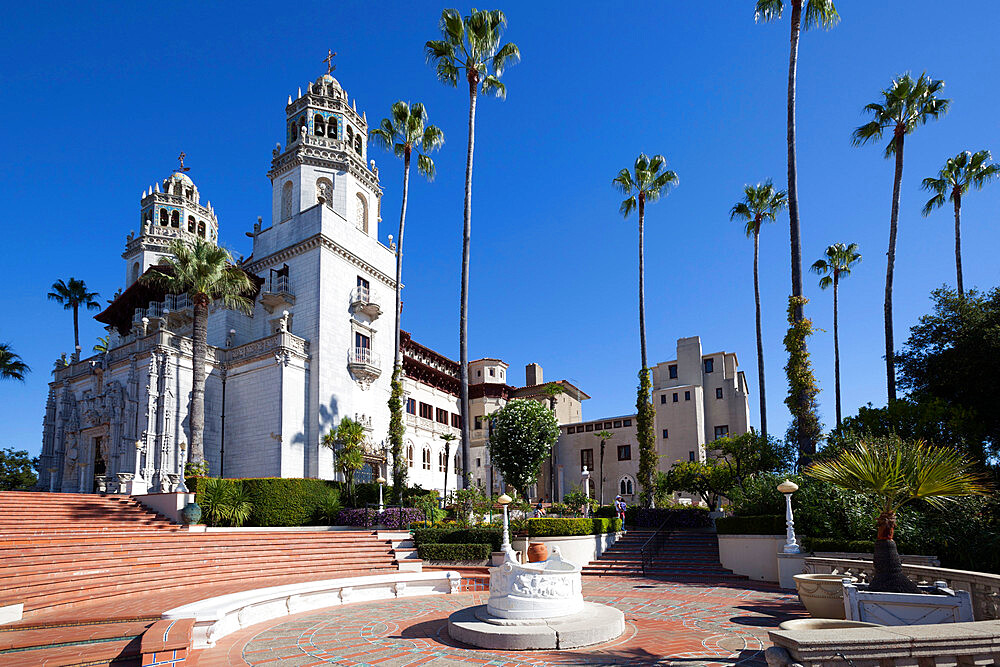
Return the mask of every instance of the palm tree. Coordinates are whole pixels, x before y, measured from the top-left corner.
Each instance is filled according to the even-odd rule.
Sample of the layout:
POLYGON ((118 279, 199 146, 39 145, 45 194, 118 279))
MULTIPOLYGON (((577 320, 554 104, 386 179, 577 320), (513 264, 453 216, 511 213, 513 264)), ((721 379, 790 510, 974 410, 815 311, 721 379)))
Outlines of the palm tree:
POLYGON ((361 423, 348 417, 343 417, 336 427, 331 427, 330 431, 323 438, 323 445, 334 451, 336 470, 341 473, 344 477, 349 502, 354 503, 355 499, 354 477, 356 472, 364 466, 363 445, 366 438, 365 428, 361 423), (335 448, 337 444, 341 445, 340 449, 335 448))
POLYGON ((394 360, 392 380, 393 397, 390 401, 390 418, 393 423, 390 429, 393 461, 393 487, 395 496, 405 487, 407 466, 403 458, 403 437, 404 433, 401 384, 402 362, 400 343, 402 250, 408 197, 408 191, 411 157, 416 151, 418 172, 432 182, 435 175, 435 164, 428 154, 439 148, 444 142, 443 132, 435 126, 427 124, 428 116, 422 103, 411 104, 399 100, 392 105, 389 118, 383 118, 379 127, 371 130, 371 139, 404 160, 402 200, 396 251, 395 325, 394 334, 394 360))
POLYGON ((99 336, 96 344, 92 347, 93 351, 101 354, 105 354, 109 351, 110 347, 110 336, 99 336))
POLYGON ((990 163, 991 155, 988 150, 981 150, 973 154, 969 151, 965 151, 947 160, 945 167, 940 170, 937 178, 925 178, 922 183, 923 189, 936 193, 925 205, 922 212, 926 218, 933 210, 944 205, 947 197, 954 203, 955 231, 955 251, 958 295, 963 298, 964 292, 961 256, 961 198, 973 185, 977 190, 1000 174, 1000 164, 990 163))
POLYGON ((766 439, 767 433, 764 363, 763 355, 760 296, 758 273, 759 257, 759 235, 763 221, 775 221, 777 213, 784 209, 787 203, 787 193, 783 191, 776 191, 770 180, 755 185, 745 185, 744 190, 744 199, 732 207, 730 214, 731 220, 739 219, 745 221, 745 234, 754 240, 753 272, 756 314, 756 326, 760 403, 761 431, 766 439))
POLYGON ((254 302, 246 296, 253 290, 253 283, 243 270, 232 264, 232 257, 228 250, 200 239, 190 243, 179 239, 172 242, 169 249, 172 256, 164 258, 160 266, 154 267, 139 279, 141 283, 151 285, 173 294, 188 293, 193 305, 192 386, 189 411, 190 443, 188 450, 188 461, 192 466, 191 475, 207 475, 207 465, 204 456, 204 395, 206 379, 207 333, 208 308, 213 300, 220 299, 226 307, 251 314, 254 302))
POLYGON ((838 294, 840 279, 850 275, 854 265, 861 261, 862 255, 858 252, 859 246, 855 243, 846 244, 838 243, 828 246, 825 252, 825 259, 819 259, 812 265, 811 270, 821 276, 819 285, 823 290, 833 286, 833 320, 835 367, 836 424, 839 430, 841 424, 840 360, 839 355, 838 294))
MULTIPOLYGON (((840 18, 832 0, 791 0, 791 27, 787 91, 787 157, 788 203, 790 232, 792 296, 803 298, 800 226, 797 191, 796 124, 796 106, 797 60, 800 34, 803 23, 803 9, 805 10, 804 25, 806 30, 815 27, 831 29, 839 22, 840 18)), ((784 0, 757 0, 754 20, 768 22, 781 18, 784 7, 784 0)), ((796 322, 802 319, 801 306, 796 309, 796 322)))
POLYGON ((22 360, 18 354, 13 351, 11 344, 7 343, 0 343, 0 380, 16 380, 24 382, 26 373, 30 372, 30 367, 22 360))
POLYGON ((884 305, 885 351, 888 399, 890 403, 896 399, 892 310, 892 293, 898 218, 903 162, 904 138, 918 127, 946 112, 951 100, 936 97, 945 85, 943 81, 930 79, 924 72, 916 81, 907 72, 893 80, 889 88, 882 91, 882 103, 870 103, 863 109, 873 115, 873 120, 855 129, 852 136, 854 145, 858 146, 881 139, 886 130, 892 130, 892 138, 885 148, 884 154, 886 158, 895 156, 895 166, 891 213, 884 305))
POLYGON ((444 441, 444 482, 442 498, 447 500, 447 491, 448 471, 450 463, 450 452, 451 442, 458 438, 452 433, 444 433, 438 437, 444 441))
POLYGON ((922 500, 940 510, 957 497, 989 494, 985 476, 975 470, 972 462, 953 449, 928 445, 921 441, 909 444, 894 436, 860 441, 854 448, 844 450, 834 459, 813 463, 805 469, 805 474, 847 490, 876 497, 880 506, 873 562, 874 575, 869 583, 869 590, 885 592, 920 592, 903 572, 894 539, 897 513, 902 506, 914 501, 922 500))
POLYGON ((673 186, 679 183, 678 175, 672 170, 664 170, 666 159, 661 155, 655 155, 651 159, 641 152, 634 164, 634 173, 623 168, 613 180, 613 185, 627 197, 620 205, 620 212, 626 219, 634 210, 638 209, 639 251, 639 320, 641 359, 640 381, 637 396, 637 437, 640 453, 639 477, 643 490, 643 503, 647 508, 653 504, 653 476, 656 466, 655 442, 651 398, 648 389, 650 385, 647 358, 644 310, 644 218, 646 201, 655 202, 673 186))
POLYGON ((52 291, 48 293, 48 299, 63 305, 64 309, 73 311, 74 340, 74 350, 80 350, 78 312, 81 305, 88 310, 100 309, 100 305, 96 300, 100 295, 96 292, 88 292, 85 282, 71 277, 67 283, 61 279, 52 284, 52 291))
MULTIPOLYGON (((556 410, 557 396, 565 393, 565 389, 559 384, 551 382, 542 387, 541 392, 548 398, 550 409, 555 416, 556 410)), ((549 462, 550 470, 549 480, 550 488, 550 501, 554 503, 556 494, 556 480, 557 482, 556 468, 558 464, 556 454, 556 447, 550 448, 550 458, 549 462)))
POLYGON ((501 46, 501 39, 507 23, 504 13, 499 10, 479 11, 474 9, 464 19, 456 9, 444 9, 438 25, 444 39, 427 41, 425 47, 426 61, 435 63, 438 80, 457 88, 460 72, 464 71, 469 90, 468 140, 465 185, 462 270, 460 306, 460 396, 463 478, 468 478, 471 435, 469 420, 469 395, 467 325, 472 199, 472 180, 475 134, 475 114, 478 94, 492 94, 503 99, 506 95, 506 88, 500 79, 506 67, 519 61, 520 53, 516 45, 509 42, 501 46))
POLYGON ((604 506, 604 481, 605 481, 603 469, 606 441, 611 439, 613 437, 613 433, 607 430, 603 430, 595 434, 595 437, 599 438, 601 442, 600 447, 600 452, 599 463, 600 467, 599 472, 599 483, 600 481, 599 491, 600 505, 604 506))

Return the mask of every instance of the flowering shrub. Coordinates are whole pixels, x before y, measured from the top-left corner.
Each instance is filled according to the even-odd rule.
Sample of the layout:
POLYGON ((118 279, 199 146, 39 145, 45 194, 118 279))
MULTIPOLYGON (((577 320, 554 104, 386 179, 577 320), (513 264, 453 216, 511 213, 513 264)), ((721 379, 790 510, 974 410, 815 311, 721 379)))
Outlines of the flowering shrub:
POLYGON ((346 509, 339 512, 336 519, 336 525, 370 528, 379 525, 403 529, 414 522, 424 521, 424 511, 413 508, 406 508, 390 507, 381 512, 375 509, 368 508, 346 509))

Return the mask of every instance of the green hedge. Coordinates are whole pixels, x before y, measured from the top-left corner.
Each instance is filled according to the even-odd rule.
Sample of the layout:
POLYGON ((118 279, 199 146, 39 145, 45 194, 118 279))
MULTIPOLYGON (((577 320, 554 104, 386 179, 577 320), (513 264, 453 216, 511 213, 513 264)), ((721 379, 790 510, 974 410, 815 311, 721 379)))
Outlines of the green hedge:
POLYGON ((482 561, 490 558, 490 544, 474 543, 425 543, 417 547, 418 554, 422 560, 457 561, 482 561))
POLYGON ((592 535, 615 532, 621 529, 621 521, 616 518, 534 518, 527 521, 529 537, 546 537, 592 535))
MULTIPOLYGON (((339 482, 316 479, 290 478, 248 478, 246 479, 223 479, 223 483, 241 486, 252 505, 251 515, 245 525, 262 527, 299 526, 319 523, 320 508, 340 487, 339 482)), ((201 502, 201 495, 198 491, 198 478, 190 478, 186 480, 190 489, 196 493, 196 502, 201 502)))
POLYGON ((715 520, 716 530, 719 535, 786 535, 786 524, 784 516, 774 515, 761 515, 759 516, 744 516, 720 517, 715 520))
POLYGON ((412 529, 414 541, 418 548, 423 545, 440 544, 475 544, 488 545, 492 551, 499 551, 502 540, 501 530, 499 526, 491 528, 448 528, 436 527, 423 527, 412 529))
POLYGON ((814 552, 844 552, 851 553, 872 554, 874 550, 874 541, 870 540, 848 540, 836 538, 803 538, 803 545, 807 551, 814 552))

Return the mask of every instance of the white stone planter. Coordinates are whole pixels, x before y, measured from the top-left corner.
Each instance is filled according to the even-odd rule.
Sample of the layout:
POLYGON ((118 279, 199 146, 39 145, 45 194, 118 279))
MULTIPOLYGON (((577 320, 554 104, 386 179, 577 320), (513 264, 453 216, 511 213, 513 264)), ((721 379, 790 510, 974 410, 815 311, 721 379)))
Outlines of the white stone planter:
POLYGON ((968 591, 947 589, 945 582, 939 581, 932 586, 920 586, 926 593, 911 594, 901 593, 868 592, 867 584, 843 583, 846 620, 864 621, 889 626, 918 625, 928 625, 942 623, 973 622, 973 615, 971 597, 968 591))
MULTIPOLYGON (((837 574, 796 574, 794 578, 796 589, 800 600, 810 614, 813 619, 844 619, 845 615, 843 583, 845 576, 837 574)), ((849 578, 853 582, 857 579, 849 578)))
POLYGON ((720 561, 723 567, 731 570, 736 574, 742 575, 756 581, 779 582, 778 560, 777 556, 785 541, 785 535, 718 535, 720 561))
POLYGON ((610 546, 616 541, 619 533, 605 533, 607 534, 568 536, 520 538, 513 540, 513 546, 514 550, 521 553, 521 562, 528 562, 526 551, 529 544, 539 543, 547 545, 550 555, 553 551, 553 547, 558 547, 563 559, 579 567, 585 566, 596 559, 610 546))

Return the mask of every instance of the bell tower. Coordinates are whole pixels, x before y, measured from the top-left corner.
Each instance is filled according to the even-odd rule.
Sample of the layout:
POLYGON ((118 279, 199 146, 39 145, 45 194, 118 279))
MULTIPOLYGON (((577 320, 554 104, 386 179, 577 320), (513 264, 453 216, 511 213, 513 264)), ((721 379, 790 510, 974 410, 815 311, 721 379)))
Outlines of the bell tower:
POLYGON ((303 211, 318 205, 326 206, 370 236, 377 239, 381 193, 377 171, 367 164, 367 122, 365 114, 357 112, 355 103, 349 103, 347 94, 332 74, 332 51, 327 59, 328 72, 298 91, 296 99, 288 98, 284 135, 285 147, 280 144, 275 147, 268 176, 272 184, 272 221, 275 226, 285 223, 303 211))

